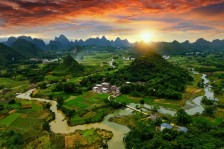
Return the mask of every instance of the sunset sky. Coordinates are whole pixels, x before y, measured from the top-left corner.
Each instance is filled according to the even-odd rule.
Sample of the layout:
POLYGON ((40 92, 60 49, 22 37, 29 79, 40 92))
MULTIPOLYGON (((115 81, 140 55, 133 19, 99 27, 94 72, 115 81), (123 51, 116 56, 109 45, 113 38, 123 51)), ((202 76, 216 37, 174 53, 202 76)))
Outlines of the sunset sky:
POLYGON ((126 38, 132 42, 138 41, 142 39, 142 35, 150 35, 151 41, 170 41, 175 40, 182 41, 187 40, 194 41, 198 38, 202 37, 208 40, 212 40, 217 38, 224 39, 224 0, 0 0, 0 38, 11 36, 27 35, 40 38, 47 40, 51 39, 58 35, 63 34, 72 40, 81 38, 83 39, 105 35, 108 39, 114 39, 118 36, 122 38, 126 38))

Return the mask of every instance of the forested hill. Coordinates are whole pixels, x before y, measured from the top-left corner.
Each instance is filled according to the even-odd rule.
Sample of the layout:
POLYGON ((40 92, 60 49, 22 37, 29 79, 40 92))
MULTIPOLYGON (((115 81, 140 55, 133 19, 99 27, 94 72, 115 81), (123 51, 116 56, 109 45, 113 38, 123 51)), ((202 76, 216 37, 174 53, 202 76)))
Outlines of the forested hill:
POLYGON ((34 57, 42 56, 44 54, 43 50, 38 47, 32 43, 28 41, 24 40, 26 39, 19 39, 21 38, 17 39, 12 45, 12 48, 19 53, 24 56, 27 57, 31 58, 34 57))
POLYGON ((56 67, 55 72, 56 72, 60 74, 69 74, 75 76, 76 76, 84 71, 84 67, 77 62, 72 56, 69 55, 63 58, 63 62, 58 66, 56 67))
POLYGON ((0 43, 0 64, 7 62, 17 61, 18 60, 23 58, 23 56, 22 56, 17 52, 9 47, 5 46, 5 45, 0 43))
POLYGON ((165 60, 157 54, 153 52, 145 56, 137 58, 136 60, 131 63, 131 65, 125 68, 118 71, 112 75, 108 76, 108 81, 114 84, 122 85, 121 89, 122 93, 131 94, 135 96, 152 96, 168 98, 175 99, 180 99, 182 94, 185 89, 186 84, 190 81, 192 81, 192 77, 189 75, 188 71, 173 65, 165 60), (127 81, 132 83, 125 84, 127 81))

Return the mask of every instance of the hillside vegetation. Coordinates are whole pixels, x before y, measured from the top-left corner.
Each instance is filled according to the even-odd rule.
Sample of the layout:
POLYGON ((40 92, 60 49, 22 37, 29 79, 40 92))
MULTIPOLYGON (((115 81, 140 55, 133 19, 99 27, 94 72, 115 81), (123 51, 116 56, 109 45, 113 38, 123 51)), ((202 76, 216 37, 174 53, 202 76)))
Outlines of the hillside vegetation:
POLYGON ((5 46, 5 45, 0 43, 0 54, 1 52, 0 57, 0 63, 4 63, 10 61, 12 61, 14 58, 14 60, 18 60, 24 57, 17 52, 9 47, 5 46))
POLYGON ((183 69, 173 65, 165 60, 160 56, 155 53, 151 52, 151 53, 145 56, 140 57, 131 63, 131 65, 116 72, 108 77, 108 80, 113 84, 123 85, 121 89, 122 93, 131 94, 135 96, 152 96, 169 98, 176 99, 180 99, 182 93, 185 89, 186 84, 192 80, 192 78, 187 71, 183 69), (125 84, 127 81, 132 83, 125 84))
POLYGON ((72 56, 69 55, 63 58, 63 62, 58 66, 56 67, 55 72, 59 74, 69 74, 75 76, 79 75, 84 69, 84 67, 77 62, 72 56))
POLYGON ((42 55, 43 55, 44 52, 38 47, 32 43, 27 41, 23 39, 18 39, 12 44, 12 48, 16 51, 22 55, 26 57, 38 57, 42 55))

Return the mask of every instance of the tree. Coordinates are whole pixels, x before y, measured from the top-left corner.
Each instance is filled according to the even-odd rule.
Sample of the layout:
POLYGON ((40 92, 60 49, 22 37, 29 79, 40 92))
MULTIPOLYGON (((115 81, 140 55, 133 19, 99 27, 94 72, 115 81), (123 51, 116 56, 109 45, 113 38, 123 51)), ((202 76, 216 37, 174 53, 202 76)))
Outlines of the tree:
POLYGON ((53 100, 53 95, 51 94, 48 96, 49 100, 53 100))
POLYGON ((215 107, 213 106, 206 106, 204 112, 204 113, 209 115, 212 116, 213 115, 215 111, 215 107))
POLYGON ((37 86, 41 88, 39 89, 46 89, 47 87, 47 86, 46 82, 42 82, 44 83, 41 83, 37 86))
POLYGON ((57 97, 57 107, 60 108, 63 106, 64 101, 63 97, 57 97))
POLYGON ((16 103, 15 99, 11 99, 8 103, 9 104, 15 104, 16 103))
POLYGON ((184 109, 182 109, 178 111, 177 110, 176 117, 175 116, 177 124, 183 125, 187 125, 191 123, 191 116, 190 116, 186 113, 184 109))
POLYGON ((50 103, 47 103, 43 106, 47 109, 50 109, 51 105, 50 103))
POLYGON ((144 104, 145 102, 143 99, 139 101, 141 103, 139 104, 144 104))
POLYGON ((210 100, 205 96, 203 96, 202 101, 203 104, 208 105, 213 105, 214 103, 214 101, 210 100))
POLYGON ((63 83, 59 82, 55 85, 54 89, 51 90, 53 91, 63 91, 63 83))
POLYGON ((65 84, 64 85, 64 92, 66 93, 70 93, 81 94, 82 93, 81 89, 78 88, 74 83, 70 82, 65 84))
POLYGON ((50 126, 48 121, 44 121, 44 123, 42 125, 43 130, 49 131, 50 130, 50 126))
POLYGON ((155 103, 152 107, 152 111, 157 112, 159 112, 157 111, 161 108, 156 104, 155 103))

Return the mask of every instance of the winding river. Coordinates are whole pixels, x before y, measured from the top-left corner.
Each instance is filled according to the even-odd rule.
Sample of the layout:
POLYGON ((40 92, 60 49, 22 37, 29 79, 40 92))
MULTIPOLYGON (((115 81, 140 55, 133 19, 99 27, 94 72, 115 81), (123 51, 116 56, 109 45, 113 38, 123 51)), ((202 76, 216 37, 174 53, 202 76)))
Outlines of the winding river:
MULTIPOLYGON (((204 108, 201 102, 203 96, 197 96, 199 97, 195 97, 192 101, 188 100, 186 102, 184 106, 182 107, 189 115, 202 114, 204 110, 204 108)), ((204 85, 204 92, 205 92, 204 96, 211 100, 215 100, 218 101, 218 99, 216 98, 214 98, 214 93, 211 88, 213 87, 208 83, 210 82, 205 74, 202 74, 201 80, 202 78, 204 85)), ((158 112, 158 113, 169 114, 172 116, 174 116, 176 112, 177 111, 160 106, 158 112)), ((152 106, 147 104, 143 104, 145 105, 141 105, 141 107, 145 107, 146 109, 142 108, 143 112, 149 111, 147 109, 152 109, 152 106)), ((128 105, 134 108, 137 107, 135 106, 140 104, 138 104, 132 103, 128 105)), ((198 72, 193 71, 194 74, 198 74, 200 73, 196 73, 198 72)))
MULTIPOLYGON (((124 143, 123 142, 123 138, 130 130, 128 127, 112 122, 109 121, 110 118, 119 115, 128 115, 132 113, 132 110, 128 109, 123 109, 117 110, 111 114, 105 116, 102 122, 98 123, 87 124, 74 126, 72 127, 67 124, 67 120, 65 114, 64 116, 63 112, 57 109, 57 102, 52 100, 49 100, 41 98, 32 98, 30 97, 31 93, 36 89, 32 89, 24 93, 22 93, 16 96, 18 98, 29 100, 34 100, 43 102, 47 102, 51 104, 50 110, 55 113, 55 120, 51 121, 50 123, 50 127, 51 131, 55 133, 68 134, 76 131, 77 130, 83 130, 92 128, 96 128, 105 129, 110 131, 114 134, 113 135, 112 139, 108 141, 108 147, 111 149, 124 149, 125 147, 124 143)), ((202 107, 201 101, 203 96, 198 96, 200 97, 197 97, 191 101, 187 101, 184 107, 183 108, 189 115, 193 115, 197 113, 201 114, 204 110, 203 105, 202 107)), ((203 74, 201 78, 204 80, 205 88, 204 87, 205 96, 212 100, 219 100, 214 98, 214 94, 211 89, 211 86, 207 84, 209 84, 209 80, 207 79, 205 74, 203 74)), ((177 112, 170 109, 167 109, 163 107, 159 107, 161 108, 157 111, 160 113, 173 115, 177 112)), ((144 103, 144 107, 149 108, 153 107, 144 103)), ((130 106, 134 107, 137 105, 135 104, 129 104, 130 106)))
MULTIPOLYGON (((183 108, 189 115, 202 114, 204 110, 204 107, 203 107, 201 102, 203 97, 204 96, 200 96, 195 98, 191 101, 188 100, 183 108)), ((214 98, 214 93, 211 88, 212 87, 209 83, 210 81, 208 80, 206 75, 204 74, 203 73, 202 77, 201 77, 204 83, 204 93, 205 91, 204 97, 205 95, 208 99, 213 100, 219 101, 218 100, 217 98, 214 98)))
POLYGON ((72 127, 67 124, 67 120, 65 116, 61 111, 57 109, 57 102, 55 101, 45 99, 41 98, 31 98, 30 96, 34 89, 30 90, 25 93, 20 94, 17 96, 15 97, 28 100, 34 100, 43 102, 47 102, 51 104, 50 110, 55 113, 55 120, 51 121, 50 123, 50 127, 51 131, 55 133, 68 134, 76 131, 77 130, 83 130, 92 128, 96 128, 105 129, 110 131, 114 134, 113 135, 112 139, 107 142, 110 149, 125 149, 125 146, 123 142, 123 138, 130 130, 128 127, 112 122, 109 121, 110 118, 119 115, 127 115, 131 114, 132 111, 127 109, 122 110, 118 110, 104 117, 104 119, 102 122, 98 123, 87 124, 74 126, 72 127))

